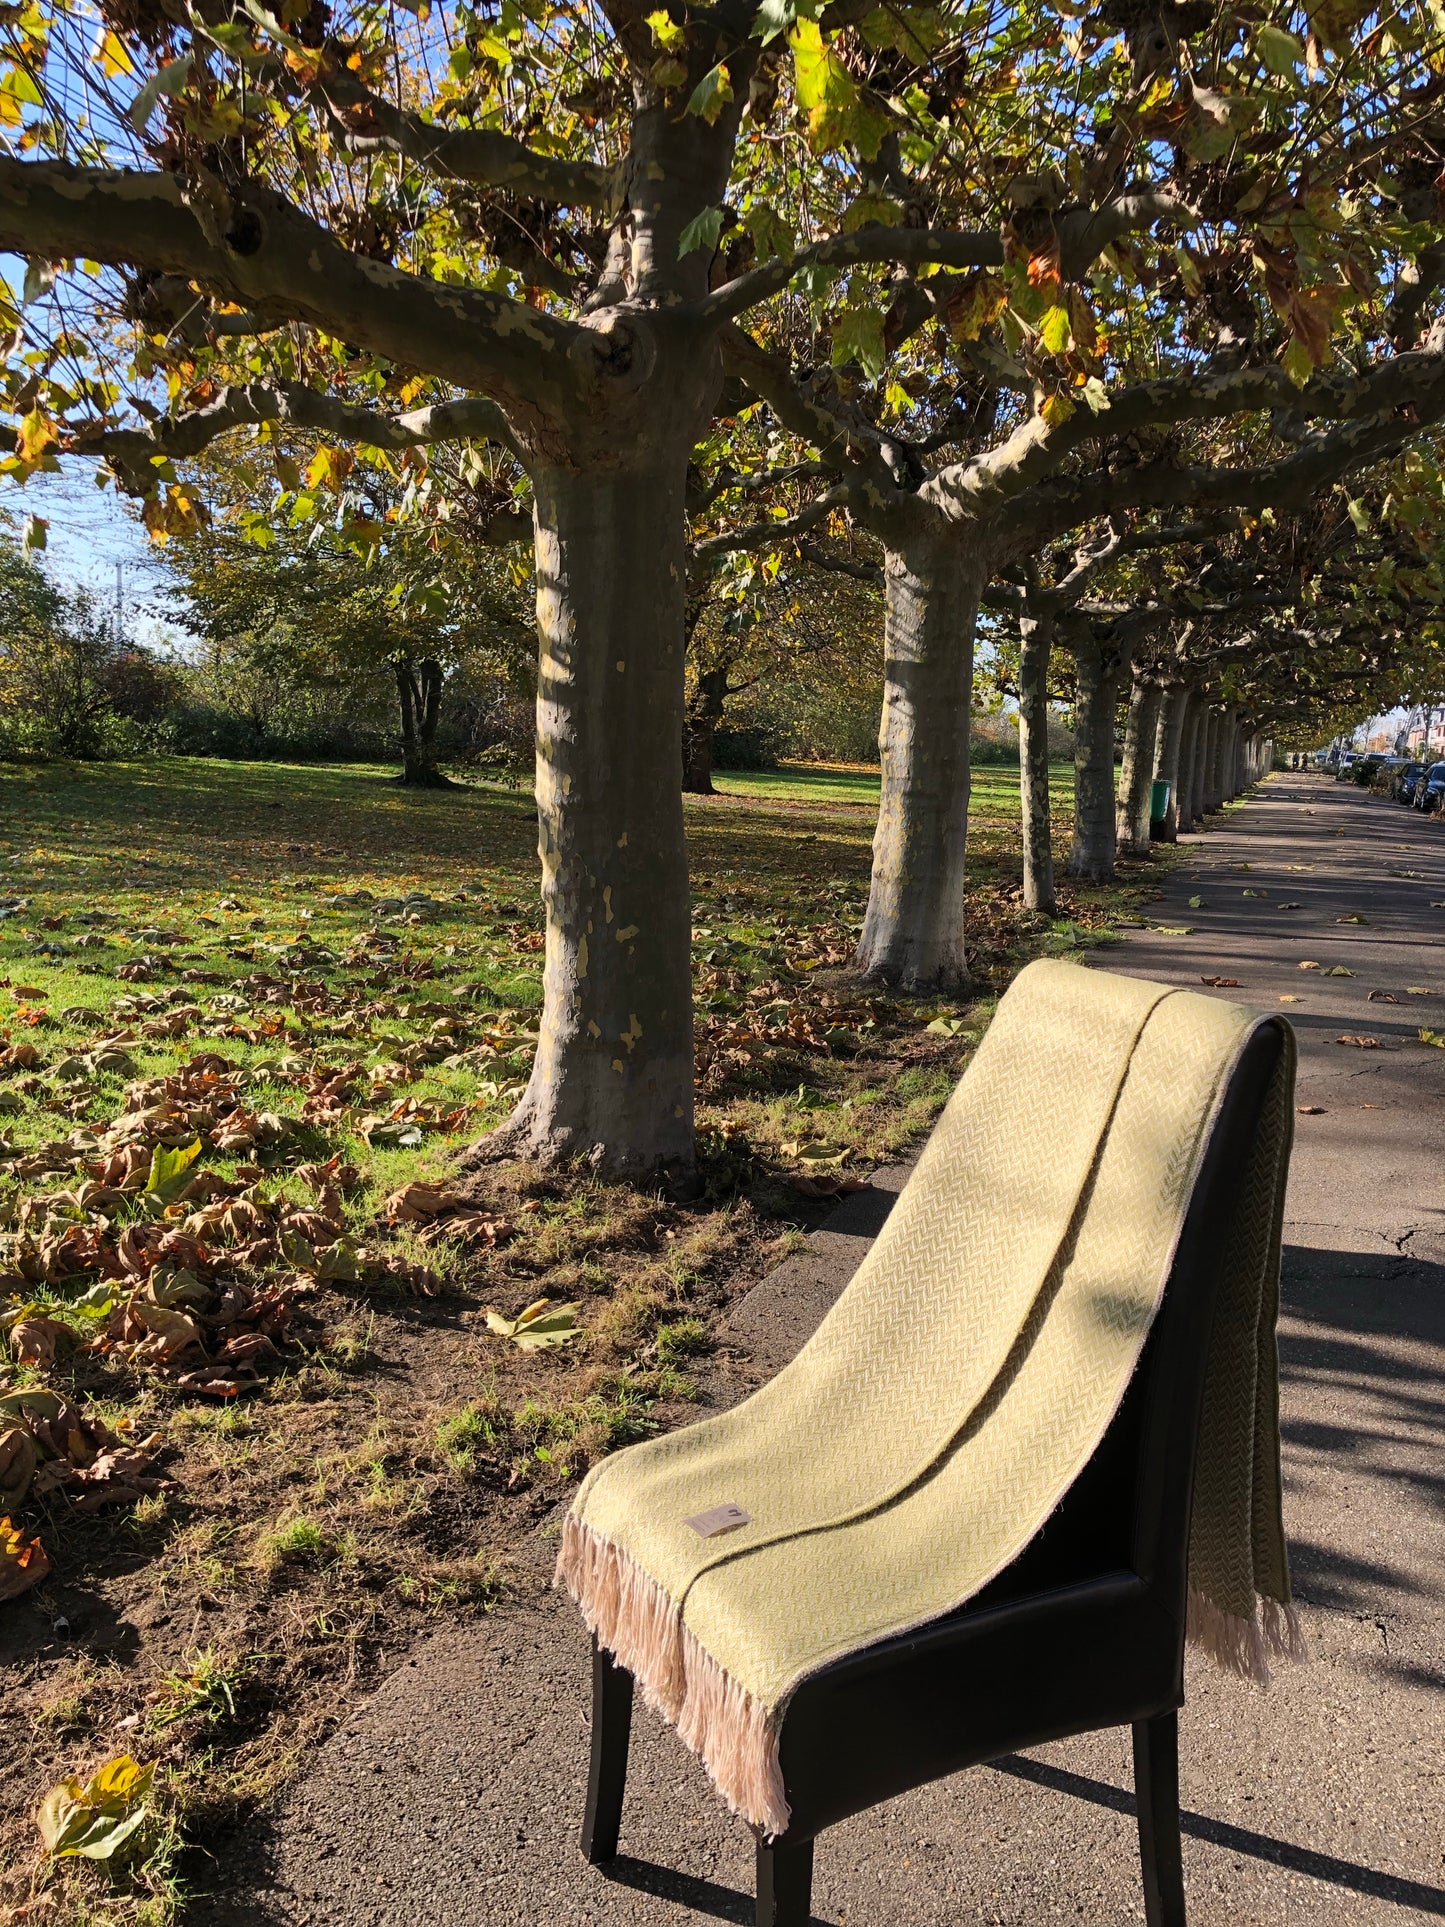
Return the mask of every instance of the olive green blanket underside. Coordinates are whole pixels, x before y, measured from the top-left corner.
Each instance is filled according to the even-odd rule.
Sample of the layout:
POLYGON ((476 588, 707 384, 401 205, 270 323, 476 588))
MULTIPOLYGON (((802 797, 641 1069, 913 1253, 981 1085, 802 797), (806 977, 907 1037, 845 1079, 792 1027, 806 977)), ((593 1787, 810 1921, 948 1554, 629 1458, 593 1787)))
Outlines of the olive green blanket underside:
MULTIPOLYGON (((1055 1508, 1096 1448, 1124 1394, 1157 1309, 1224 1082, 1261 1016, 1230 1003, 1069 964, 1041 961, 1024 970, 1006 996, 884 1229, 850 1285, 796 1360, 731 1411, 603 1460, 584 1481, 567 1522, 559 1571, 592 1625, 704 1759, 729 1804, 773 1834, 787 1823, 775 1752, 778 1715, 800 1680, 829 1661, 958 1608, 1022 1550, 1055 1508), (743 1527, 703 1539, 687 1521, 728 1502, 750 1515, 743 1527)), ((1287 1644, 1289 1580, 1281 1513, 1276 1342, 1280 1226, 1292 1121, 1293 1039, 1270 1092, 1230 1247, 1211 1345, 1191 1542, 1191 1625, 1224 1661, 1262 1675, 1267 1647, 1287 1644)))

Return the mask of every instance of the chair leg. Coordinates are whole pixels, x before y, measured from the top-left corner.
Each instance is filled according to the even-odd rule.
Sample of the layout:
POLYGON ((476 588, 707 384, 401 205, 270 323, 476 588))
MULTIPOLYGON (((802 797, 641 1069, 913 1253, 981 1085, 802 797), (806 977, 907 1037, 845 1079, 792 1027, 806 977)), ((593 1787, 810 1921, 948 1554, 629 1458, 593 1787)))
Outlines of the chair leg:
POLYGON ((1147 1927, 1187 1927, 1182 1862, 1178 1780, 1178 1715, 1173 1711, 1132 1725, 1139 1834, 1147 1927))
POLYGON ((595 1865, 612 1860, 617 1852, 628 1759, 634 1681, 632 1674, 620 1666, 594 1639, 592 1653, 592 1727, 587 1799, 581 1837, 581 1851, 588 1862, 595 1865))
POLYGON ((769 1846, 759 1841, 756 1856, 756 1927, 810 1927, 813 1842, 808 1840, 799 1843, 769 1846))

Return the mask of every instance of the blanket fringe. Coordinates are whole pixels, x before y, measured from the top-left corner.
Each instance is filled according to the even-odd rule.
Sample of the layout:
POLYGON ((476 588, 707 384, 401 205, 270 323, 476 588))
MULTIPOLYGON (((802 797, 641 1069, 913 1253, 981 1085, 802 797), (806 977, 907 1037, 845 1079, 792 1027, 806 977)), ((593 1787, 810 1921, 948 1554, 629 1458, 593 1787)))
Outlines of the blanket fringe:
POLYGON ((1187 1638, 1223 1668, 1267 1686, 1271 1685, 1270 1657, 1301 1662, 1309 1657, 1296 1605, 1263 1596, 1259 1597, 1255 1614, 1248 1616, 1227 1612, 1191 1585, 1188 1596, 1187 1638))
POLYGON ((570 1514, 566 1517, 554 1582, 567 1588, 596 1639, 637 1681, 649 1706, 676 1727, 683 1742, 698 1755, 729 1809, 774 1839, 786 1831, 790 1814, 780 1768, 778 1731, 766 1708, 713 1658, 684 1624, 680 1605, 620 1548, 570 1514))

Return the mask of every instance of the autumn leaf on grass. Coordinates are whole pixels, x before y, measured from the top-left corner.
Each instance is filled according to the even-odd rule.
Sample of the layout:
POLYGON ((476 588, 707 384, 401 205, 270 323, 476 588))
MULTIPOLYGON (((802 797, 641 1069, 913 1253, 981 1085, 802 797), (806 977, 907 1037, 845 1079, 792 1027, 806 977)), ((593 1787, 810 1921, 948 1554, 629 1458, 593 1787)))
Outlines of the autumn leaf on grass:
POLYGON ((815 1177, 802 1172, 791 1176, 790 1181, 794 1190, 803 1197, 811 1199, 824 1199, 853 1194, 869 1188, 869 1182, 865 1178, 842 1174, 823 1174, 815 1177))
POLYGON ((541 1299, 528 1306, 514 1319, 508 1319, 492 1309, 486 1312, 487 1328, 497 1335, 509 1339, 524 1350, 549 1348, 563 1345, 578 1334, 576 1316, 580 1306, 575 1303, 557 1305, 546 1299, 541 1299))
POLYGON ((925 1028, 928 1033, 954 1037, 964 1034, 967 1028, 967 1020, 940 1016, 929 1022, 925 1028))
POLYGON ((385 1211, 388 1223, 427 1223, 454 1209, 460 1201, 453 1187, 446 1184, 414 1180, 391 1194, 385 1201, 385 1211))
POLYGON ((48 1576, 50 1569, 49 1559, 38 1537, 29 1537, 6 1516, 0 1518, 0 1603, 15 1599, 48 1576))
POLYGON ((44 1313, 38 1306, 30 1305, 22 1308, 8 1319, 10 1353, 17 1363, 45 1370, 54 1364, 59 1348, 69 1349, 75 1343, 75 1336, 68 1326, 44 1313))
POLYGON ((125 1754, 101 1766, 86 1784, 69 1778, 50 1790, 36 1815, 45 1850, 53 1857, 111 1858, 139 1831, 150 1811, 149 1799, 156 1763, 142 1766, 125 1754))
POLYGON ((505 1241, 511 1234, 511 1225, 507 1219, 476 1210, 459 1210, 426 1224, 418 1234, 420 1242, 426 1247, 444 1240, 451 1240, 470 1245, 484 1244, 494 1246, 505 1241))
POLYGON ((294 1268, 320 1282, 358 1282, 361 1274, 359 1255, 353 1240, 343 1236, 319 1253, 300 1231, 289 1225, 282 1225, 278 1235, 282 1254, 294 1268))
POLYGON ((37 1467, 37 1455, 35 1442, 27 1426, 16 1419, 0 1421, 0 1505, 8 1509, 19 1506, 27 1495, 37 1467))
POLYGON ((201 1140, 197 1136, 190 1144, 176 1147, 157 1146, 153 1151, 145 1188, 147 1194, 164 1206, 176 1202, 191 1183, 189 1169, 201 1152, 201 1140))
POLYGON ((1347 1034, 1339 1036, 1335 1041, 1339 1044, 1364 1049, 1375 1049, 1380 1048, 1380 1041, 1376 1036, 1365 1034, 1347 1034))
POLYGON ((824 1141, 803 1141, 794 1140, 783 1142, 780 1147, 783 1155, 794 1159, 811 1170, 816 1170, 844 1162, 849 1154, 848 1147, 835 1145, 824 1141))

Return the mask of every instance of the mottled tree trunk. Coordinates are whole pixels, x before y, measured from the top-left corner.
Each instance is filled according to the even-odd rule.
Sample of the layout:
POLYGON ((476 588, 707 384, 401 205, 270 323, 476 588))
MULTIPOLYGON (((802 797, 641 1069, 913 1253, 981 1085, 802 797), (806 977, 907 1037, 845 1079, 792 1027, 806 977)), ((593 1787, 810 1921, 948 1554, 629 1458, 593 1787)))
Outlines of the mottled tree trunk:
POLYGON ((409 657, 397 657, 393 665, 400 706, 403 765, 401 780, 404 784, 425 787, 450 787, 449 781, 438 768, 435 743, 443 678, 441 666, 435 659, 427 658, 414 662, 409 657))
POLYGON ((1188 693, 1181 685, 1164 687, 1158 714, 1153 780, 1166 783, 1170 786, 1169 802, 1158 833, 1150 832, 1154 839, 1174 844, 1178 836, 1178 817, 1177 798, 1182 732, 1187 717, 1188 693))
POLYGON ((1235 712, 1231 707, 1220 711, 1215 738, 1211 769, 1211 809, 1218 811, 1228 799, 1229 761, 1230 742, 1235 712))
POLYGON ((1208 711, 1205 750, 1201 772, 1201 815, 1206 816, 1218 808, 1216 785, 1220 714, 1217 708, 1211 706, 1208 711))
POLYGON ((546 927, 543 1015, 528 1089, 506 1127, 474 1153, 586 1158, 610 1173, 641 1173, 690 1160, 693 1146, 693 1045, 690 967, 690 897, 679 775, 683 716, 686 445, 679 441, 674 458, 599 471, 534 466, 539 654, 536 790, 546 927))
POLYGON ((715 735, 723 716, 728 691, 726 669, 714 669, 699 674, 695 694, 686 711, 683 752, 683 789, 686 793, 710 795, 715 793, 712 777, 715 735))
POLYGON ((1207 773, 1208 769, 1208 743, 1213 711, 1202 697, 1198 705, 1198 719, 1191 765, 1190 811, 1193 828, 1202 829, 1206 810, 1207 773))
POLYGON ((982 585, 980 561, 946 528, 916 530, 887 551, 885 571, 885 690, 880 734, 881 794, 868 908, 855 962, 861 973, 903 988, 954 987, 967 982, 964 943, 964 888, 969 799, 969 742, 975 624, 982 585))
POLYGON ((1076 672, 1075 729, 1075 799, 1073 840, 1065 871, 1070 877, 1105 882, 1113 877, 1116 853, 1114 745, 1119 672, 1123 667, 1118 648, 1082 629, 1074 644, 1076 672))
POLYGON ((1204 705, 1198 696, 1191 696, 1182 729, 1179 778, 1178 825, 1180 833, 1191 832, 1195 827, 1194 795, 1199 757, 1201 753, 1201 728, 1204 718, 1204 705))
POLYGON ((1116 810, 1116 843, 1118 854, 1138 856, 1149 854, 1149 819, 1155 743, 1160 696, 1159 687, 1148 679, 1136 676, 1131 687, 1116 810))
POLYGON ((1048 690, 1054 618, 1048 612, 1038 617, 1020 615, 1019 722, 1021 808, 1024 904, 1029 908, 1052 915, 1057 907, 1053 864, 1048 733, 1048 690))

